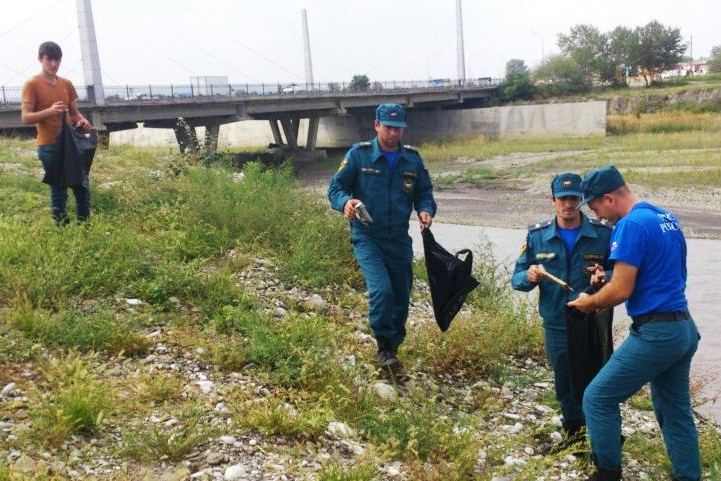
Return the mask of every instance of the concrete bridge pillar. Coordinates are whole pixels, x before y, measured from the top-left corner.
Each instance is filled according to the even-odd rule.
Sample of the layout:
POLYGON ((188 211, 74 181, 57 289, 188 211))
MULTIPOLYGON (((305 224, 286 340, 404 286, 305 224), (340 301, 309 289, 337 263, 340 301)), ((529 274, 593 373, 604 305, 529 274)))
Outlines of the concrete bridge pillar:
POLYGON ((297 127, 297 118, 294 123, 293 119, 285 118, 280 120, 287 143, 288 147, 294 150, 298 148, 297 141, 298 128, 297 127))
POLYGON ((280 128, 279 128, 277 119, 271 119, 269 121, 272 132, 274 139, 274 143, 279 146, 285 145, 284 144, 283 139, 280 132, 280 128))
POLYGON ((217 151, 220 124, 209 124, 205 126, 205 140, 204 144, 205 150, 208 153, 217 151))
POLYGON ((197 153, 199 149, 197 136, 195 128, 188 124, 183 118, 177 120, 176 126, 174 127, 174 131, 179 147, 181 153, 191 152, 192 153, 197 153))
POLYGON ((305 145, 306 150, 311 151, 315 150, 317 139, 319 123, 320 117, 313 117, 309 118, 309 122, 307 135, 306 146, 305 145))

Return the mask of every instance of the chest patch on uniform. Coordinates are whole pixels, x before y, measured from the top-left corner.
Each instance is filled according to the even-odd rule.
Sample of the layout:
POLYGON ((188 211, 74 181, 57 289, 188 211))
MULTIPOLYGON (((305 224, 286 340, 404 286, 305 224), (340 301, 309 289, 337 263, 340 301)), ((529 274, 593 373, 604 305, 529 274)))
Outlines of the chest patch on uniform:
POLYGON ((602 260, 606 257, 602 254, 600 254, 588 253, 590 254, 586 254, 582 257, 586 260, 602 260))
POLYGON ((556 258, 557 254, 558 253, 552 252, 548 252, 550 253, 537 253, 535 257, 539 260, 550 260, 556 258))
POLYGON ((338 169, 338 172, 340 172, 348 165, 349 161, 347 158, 344 158, 340 165, 338 169))
POLYGON ((379 169, 367 167, 365 167, 361 169, 362 173, 367 174, 375 175, 379 175, 381 172, 381 170, 379 169))
POLYGON ((404 170, 403 175, 405 177, 417 178, 417 174, 415 172, 405 171, 404 170))

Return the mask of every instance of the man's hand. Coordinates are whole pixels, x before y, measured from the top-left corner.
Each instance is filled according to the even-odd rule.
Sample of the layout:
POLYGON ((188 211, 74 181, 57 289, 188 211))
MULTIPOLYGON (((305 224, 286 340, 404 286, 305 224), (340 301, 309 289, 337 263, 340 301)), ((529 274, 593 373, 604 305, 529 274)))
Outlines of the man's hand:
POLYGON ((351 220, 356 218, 356 210, 355 206, 362 201, 358 199, 349 199, 344 206, 344 215, 346 219, 351 220))
POLYGON ((61 114, 68 111, 68 105, 61 101, 58 101, 54 103, 46 110, 48 112, 48 116, 55 114, 61 114))
POLYGON ((590 284, 592 287, 597 289, 603 286, 606 282, 606 275, 602 265, 596 263, 596 264, 588 269, 592 272, 591 273, 590 284))
POLYGON ((597 306, 593 298, 594 297, 582 292, 577 299, 573 301, 567 303, 567 307, 573 307, 584 313, 592 313, 597 310, 597 306))
POLYGON ((89 121, 85 118, 81 116, 76 122, 75 127, 86 133, 92 130, 92 126, 89 121))
POLYGON ((420 212, 419 215, 420 224, 421 230, 425 229, 430 227, 432 223, 432 218, 430 214, 426 212, 420 212))
POLYGON ((539 283, 542 277, 542 268, 538 265, 531 265, 527 271, 527 277, 530 282, 535 283, 539 283))

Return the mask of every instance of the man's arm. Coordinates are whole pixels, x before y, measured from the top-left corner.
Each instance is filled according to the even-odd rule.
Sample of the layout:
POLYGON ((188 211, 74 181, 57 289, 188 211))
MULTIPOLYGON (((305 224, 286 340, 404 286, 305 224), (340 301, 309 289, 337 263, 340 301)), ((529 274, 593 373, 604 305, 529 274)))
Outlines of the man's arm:
POLYGON ((533 253, 530 235, 527 235, 526 240, 521 249, 521 253, 516 262, 514 272, 511 281, 512 288, 516 290, 527 292, 532 290, 537 284, 538 280, 533 273, 537 270, 537 266, 533 269, 534 265, 532 263, 535 258, 535 254, 533 253), (534 271, 530 277, 536 279, 532 281, 529 277, 529 270, 534 271))
POLYGON ((616 261, 613 269, 613 273, 610 281, 603 286, 598 292, 592 295, 582 294, 575 300, 566 304, 570 307, 574 307, 583 312, 590 313, 608 307, 612 307, 625 301, 632 295, 635 288, 635 283, 638 270, 635 266, 620 261, 616 261))
POLYGON ((74 100, 70 105, 68 109, 70 115, 70 119, 73 125, 75 125, 84 131, 88 131, 92 129, 92 125, 90 123, 80 112, 77 107, 77 101, 74 100))
POLYGON ((353 187, 355 184, 356 172, 353 164, 351 152, 349 151, 344 158, 340 165, 338 170, 333 177, 328 188, 327 196, 332 208, 341 212, 347 217, 355 214, 354 204, 352 201, 349 205, 348 201, 353 200, 353 187))

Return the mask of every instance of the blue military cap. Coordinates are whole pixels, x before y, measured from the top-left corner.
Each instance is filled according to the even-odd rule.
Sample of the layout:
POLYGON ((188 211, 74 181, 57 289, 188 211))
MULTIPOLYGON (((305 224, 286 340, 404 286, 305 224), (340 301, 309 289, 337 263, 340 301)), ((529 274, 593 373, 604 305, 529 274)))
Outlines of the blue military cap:
POLYGON ((407 127, 406 120, 406 110, 399 104, 380 104, 376 110, 376 118, 381 124, 392 127, 405 128, 407 127))
POLYGON ((624 178, 615 166, 610 165, 593 170, 586 174, 581 184, 581 188, 583 195, 583 199, 580 205, 585 205, 592 201, 618 189, 626 184, 624 178))
POLYGON ((557 175, 552 179, 551 188, 554 197, 558 198, 567 196, 582 197, 581 186, 582 180, 580 175, 569 172, 565 172, 557 175))

